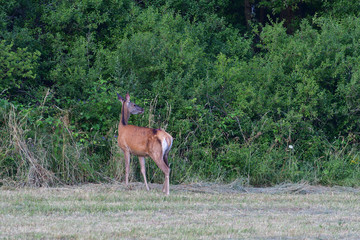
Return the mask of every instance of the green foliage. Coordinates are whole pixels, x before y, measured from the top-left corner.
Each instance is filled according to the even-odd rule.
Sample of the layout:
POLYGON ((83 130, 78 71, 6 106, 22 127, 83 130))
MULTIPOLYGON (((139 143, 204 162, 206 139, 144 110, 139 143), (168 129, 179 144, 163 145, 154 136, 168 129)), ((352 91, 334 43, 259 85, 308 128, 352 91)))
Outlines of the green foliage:
POLYGON ((323 5, 324 11, 324 15, 329 15, 333 17, 340 18, 344 17, 345 16, 351 15, 359 17, 359 14, 360 2, 356 0, 340 0, 336 1, 332 0, 326 0, 328 1, 324 1, 324 7, 323 5))
MULTIPOLYGON (((12 138, 9 116, 18 115, 16 127, 24 132, 17 142, 24 145, 35 159, 61 182, 68 183, 122 179, 120 159, 115 137, 121 106, 115 94, 129 92, 134 102, 146 109, 142 116, 134 116, 129 120, 135 125, 166 129, 175 139, 170 158, 172 172, 171 181, 175 183, 200 180, 227 181, 242 178, 254 185, 270 185, 286 181, 308 181, 313 183, 355 185, 359 177, 358 171, 360 84, 360 30, 358 13, 351 9, 341 9, 335 1, 249 1, 253 9, 251 24, 237 14, 242 11, 249 11, 244 2, 235 3, 226 0, 200 1, 162 1, 100 0, 43 2, 35 1, 9 1, 0 7, 1 30, 0 53, 0 108, 1 114, 0 137, 0 174, 3 178, 24 181, 27 172, 33 171, 25 154, 17 149, 12 138), (261 13, 270 13, 267 21, 261 20, 261 13)), ((151 181, 162 181, 161 171, 149 160, 148 173, 151 181)), ((140 174, 133 177, 140 180, 140 174)), ((350 4, 357 7, 356 1, 350 4)))
POLYGON ((0 85, 0 93, 5 94, 9 92, 13 92, 18 89, 25 88, 26 85, 30 86, 34 84, 34 80, 36 76, 37 66, 37 61, 40 55, 39 51, 33 52, 35 53, 28 52, 26 48, 18 48, 15 50, 13 50, 13 44, 7 44, 4 40, 0 42, 0 76, 1 80, 0 85))

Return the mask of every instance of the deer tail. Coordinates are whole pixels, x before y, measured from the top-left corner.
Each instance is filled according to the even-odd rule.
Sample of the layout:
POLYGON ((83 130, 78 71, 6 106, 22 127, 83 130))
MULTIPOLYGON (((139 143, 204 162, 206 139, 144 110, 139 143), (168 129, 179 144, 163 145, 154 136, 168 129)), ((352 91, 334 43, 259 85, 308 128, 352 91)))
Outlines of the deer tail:
POLYGON ((168 154, 172 146, 173 140, 173 138, 168 134, 166 135, 169 135, 163 138, 161 144, 162 142, 162 150, 163 156, 163 160, 168 167, 169 167, 168 160, 168 154))

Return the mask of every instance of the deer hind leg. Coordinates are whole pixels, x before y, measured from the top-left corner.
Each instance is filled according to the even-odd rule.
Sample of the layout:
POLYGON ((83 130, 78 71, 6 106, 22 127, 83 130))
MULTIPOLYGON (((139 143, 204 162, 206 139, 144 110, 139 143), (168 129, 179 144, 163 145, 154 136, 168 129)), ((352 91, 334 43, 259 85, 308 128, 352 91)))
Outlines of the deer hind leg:
POLYGON ((165 176, 164 184, 163 188, 163 192, 167 195, 169 195, 169 179, 170 169, 165 162, 163 158, 162 154, 156 154, 155 156, 151 156, 151 157, 157 165, 163 172, 165 176))
POLYGON ((163 163, 160 168, 164 173, 165 176, 164 183, 162 191, 167 195, 169 195, 169 190, 170 192, 169 185, 169 180, 170 168, 164 163, 163 163))
POLYGON ((145 162, 145 158, 143 157, 139 157, 139 160, 141 168, 141 172, 143 176, 144 180, 144 182, 146 186, 147 191, 149 191, 149 187, 147 182, 146 175, 145 162))
POLYGON ((167 176, 164 171, 165 176, 165 180, 164 182, 162 191, 168 195, 169 195, 169 178, 170 170, 171 170, 168 163, 168 150, 164 155, 163 160, 166 165, 168 169, 169 174, 167 176))

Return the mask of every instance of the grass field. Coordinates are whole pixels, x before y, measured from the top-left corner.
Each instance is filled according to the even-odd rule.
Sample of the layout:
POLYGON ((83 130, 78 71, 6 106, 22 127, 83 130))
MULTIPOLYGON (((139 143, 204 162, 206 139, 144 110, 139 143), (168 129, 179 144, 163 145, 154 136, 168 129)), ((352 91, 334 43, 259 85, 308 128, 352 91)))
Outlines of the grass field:
POLYGON ((358 189, 314 187, 305 184, 291 185, 284 185, 272 188, 245 188, 237 185, 197 184, 171 186, 170 196, 166 197, 161 192, 161 185, 151 184, 152 191, 146 192, 142 184, 134 182, 128 190, 123 184, 99 185, 90 184, 75 187, 43 188, 30 189, 26 188, 1 188, 0 193, 0 238, 21 239, 45 238, 80 239, 245 239, 360 239, 360 194, 358 189))

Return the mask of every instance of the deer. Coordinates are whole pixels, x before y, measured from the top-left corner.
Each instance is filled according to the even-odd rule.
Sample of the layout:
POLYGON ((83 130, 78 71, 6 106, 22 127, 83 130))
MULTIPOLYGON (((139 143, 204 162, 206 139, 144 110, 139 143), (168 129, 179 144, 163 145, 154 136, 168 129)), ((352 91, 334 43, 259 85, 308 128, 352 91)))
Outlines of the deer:
POLYGON ((117 93, 118 99, 122 102, 121 117, 118 127, 118 144, 124 154, 125 162, 125 184, 127 188, 129 182, 130 158, 130 154, 138 156, 144 181, 147 191, 149 191, 149 188, 146 177, 145 161, 145 157, 150 157, 161 170, 164 174, 165 178, 162 191, 168 196, 170 191, 169 180, 170 169, 168 161, 168 155, 173 143, 173 137, 165 131, 161 129, 156 129, 152 128, 129 125, 128 121, 131 114, 143 114, 144 109, 130 101, 130 96, 127 92, 125 99, 117 93))

